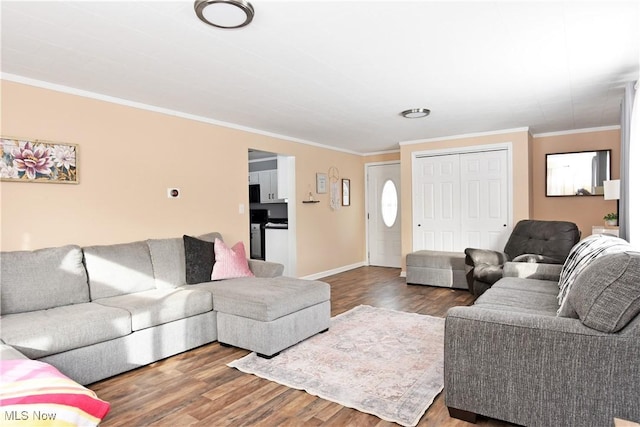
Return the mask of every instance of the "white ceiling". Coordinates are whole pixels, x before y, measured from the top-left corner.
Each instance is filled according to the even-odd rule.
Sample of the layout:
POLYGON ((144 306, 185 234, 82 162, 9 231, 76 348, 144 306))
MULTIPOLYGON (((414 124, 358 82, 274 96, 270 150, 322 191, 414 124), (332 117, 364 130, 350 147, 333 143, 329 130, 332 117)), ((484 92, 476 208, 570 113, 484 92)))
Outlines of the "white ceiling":
POLYGON ((3 78, 42 85, 42 82, 116 98, 205 119, 359 153, 369 153, 397 149, 398 142, 525 127, 533 134, 617 125, 624 83, 639 78, 640 1, 511 2, 395 1, 252 1, 257 15, 245 29, 223 30, 205 25, 195 15, 192 1, 171 2, 109 1, 1 2, 3 78), (423 119, 403 119, 398 112, 415 107, 431 108, 431 115, 423 119))

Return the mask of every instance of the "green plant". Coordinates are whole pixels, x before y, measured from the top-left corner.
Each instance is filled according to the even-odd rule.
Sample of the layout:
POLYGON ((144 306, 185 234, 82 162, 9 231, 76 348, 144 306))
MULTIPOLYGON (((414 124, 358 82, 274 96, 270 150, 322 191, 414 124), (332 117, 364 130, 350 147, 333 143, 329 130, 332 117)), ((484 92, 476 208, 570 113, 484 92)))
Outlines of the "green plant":
POLYGON ((618 218, 618 214, 616 213, 608 213, 602 218, 605 220, 617 220, 618 218))

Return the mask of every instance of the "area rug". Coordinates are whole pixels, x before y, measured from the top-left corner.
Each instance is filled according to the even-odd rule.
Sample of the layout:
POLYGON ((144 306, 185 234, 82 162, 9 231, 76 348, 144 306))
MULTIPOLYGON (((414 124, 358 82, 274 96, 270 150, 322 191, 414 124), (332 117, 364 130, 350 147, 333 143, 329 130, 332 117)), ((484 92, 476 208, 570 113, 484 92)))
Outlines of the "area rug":
POLYGON ((331 319, 330 331, 319 334, 292 347, 270 360, 259 357, 253 353, 232 362, 228 366, 314 395, 404 426, 415 426, 436 397, 443 389, 443 365, 444 319, 435 317, 361 305, 331 319))

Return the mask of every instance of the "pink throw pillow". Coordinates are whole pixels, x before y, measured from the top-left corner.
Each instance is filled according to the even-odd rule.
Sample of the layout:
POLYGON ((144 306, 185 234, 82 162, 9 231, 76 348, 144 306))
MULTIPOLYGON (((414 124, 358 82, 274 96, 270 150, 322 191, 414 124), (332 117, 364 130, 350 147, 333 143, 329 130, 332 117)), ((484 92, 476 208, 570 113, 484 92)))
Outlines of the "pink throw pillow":
POLYGON ((211 280, 219 280, 242 277, 253 277, 254 275, 249 268, 244 246, 243 242, 238 242, 231 249, 221 240, 216 238, 214 243, 215 263, 212 271, 211 280))

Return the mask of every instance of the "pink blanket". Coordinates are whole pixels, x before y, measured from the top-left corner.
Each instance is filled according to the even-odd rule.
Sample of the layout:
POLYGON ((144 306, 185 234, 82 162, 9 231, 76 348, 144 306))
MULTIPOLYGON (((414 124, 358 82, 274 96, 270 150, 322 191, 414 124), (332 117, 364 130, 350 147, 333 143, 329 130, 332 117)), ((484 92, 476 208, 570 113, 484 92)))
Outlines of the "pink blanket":
POLYGON ((68 378, 52 366, 45 363, 26 359, 18 360, 0 360, 0 423, 3 427, 8 426, 97 426, 106 415, 110 407, 109 403, 99 399, 94 392, 68 378))

